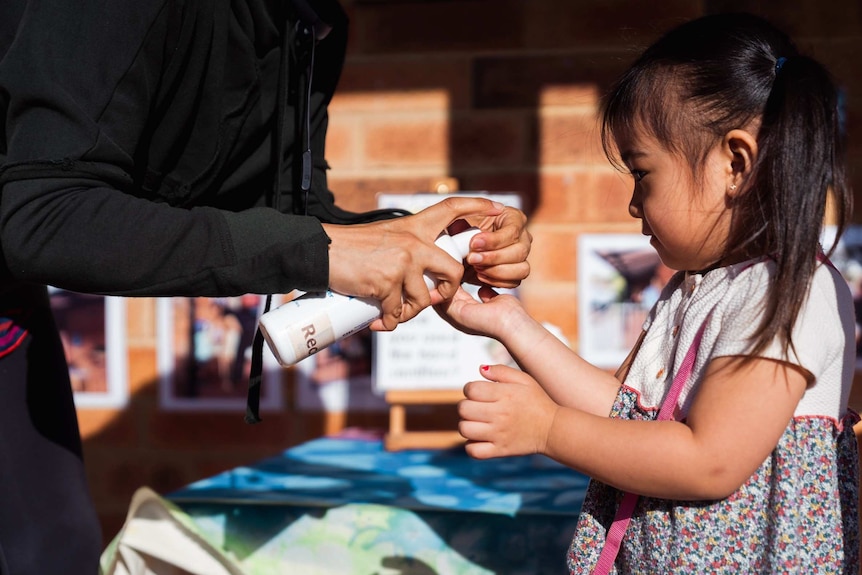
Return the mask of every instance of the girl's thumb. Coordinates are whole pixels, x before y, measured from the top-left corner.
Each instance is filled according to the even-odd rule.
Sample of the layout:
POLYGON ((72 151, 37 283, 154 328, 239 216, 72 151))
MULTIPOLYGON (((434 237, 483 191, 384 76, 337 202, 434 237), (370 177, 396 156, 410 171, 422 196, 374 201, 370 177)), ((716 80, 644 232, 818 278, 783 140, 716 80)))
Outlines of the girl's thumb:
POLYGON ((480 365, 480 371, 481 375, 486 379, 490 381, 500 381, 501 372, 501 368, 506 367, 499 365, 480 365))

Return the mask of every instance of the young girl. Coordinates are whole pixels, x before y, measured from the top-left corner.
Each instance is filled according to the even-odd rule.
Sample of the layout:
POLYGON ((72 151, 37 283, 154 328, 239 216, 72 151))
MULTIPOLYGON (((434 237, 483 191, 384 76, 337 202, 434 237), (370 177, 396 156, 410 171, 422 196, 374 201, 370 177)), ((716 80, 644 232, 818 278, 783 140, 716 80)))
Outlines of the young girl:
POLYGON ((640 340, 615 378, 581 359, 529 317, 516 299, 483 288, 479 303, 462 292, 440 312, 461 329, 494 337, 506 346, 523 371, 500 365, 480 367, 485 380, 467 383, 459 412, 469 454, 479 459, 540 452, 592 477, 567 560, 570 573, 858 573, 859 549, 857 514, 858 464, 853 424, 859 419, 847 407, 854 368, 854 313, 847 284, 820 252, 819 239, 829 196, 842 230, 850 215, 851 197, 843 179, 835 87, 820 64, 800 54, 787 37, 762 20, 748 15, 715 15, 691 21, 663 36, 625 73, 604 101, 602 131, 606 153, 632 175, 634 188, 629 208, 665 264, 677 270, 645 322, 640 340))

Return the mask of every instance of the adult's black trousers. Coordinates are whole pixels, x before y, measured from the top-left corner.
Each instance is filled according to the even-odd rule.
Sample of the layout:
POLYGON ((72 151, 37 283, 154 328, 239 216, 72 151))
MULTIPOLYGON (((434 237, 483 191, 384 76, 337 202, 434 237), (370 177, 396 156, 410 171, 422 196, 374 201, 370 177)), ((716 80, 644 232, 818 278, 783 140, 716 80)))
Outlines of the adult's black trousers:
POLYGON ((62 344, 49 307, 45 286, 24 285, 9 293, 4 293, 0 305, 0 318, 15 316, 16 322, 25 332, 16 345, 0 358, 0 505, 0 575, 97 575, 101 546, 101 530, 85 477, 80 436, 62 344))

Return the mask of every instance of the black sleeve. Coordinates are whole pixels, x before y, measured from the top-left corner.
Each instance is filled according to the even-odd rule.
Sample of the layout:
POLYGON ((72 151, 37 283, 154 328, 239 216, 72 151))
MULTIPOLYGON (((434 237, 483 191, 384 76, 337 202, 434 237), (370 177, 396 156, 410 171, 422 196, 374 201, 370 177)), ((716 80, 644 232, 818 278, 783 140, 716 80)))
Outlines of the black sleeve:
POLYGON ((263 207, 234 212, 208 207, 172 206, 136 194, 135 147, 146 132, 162 67, 185 39, 169 36, 175 18, 196 18, 195 30, 200 34, 214 33, 218 18, 206 12, 231 4, 227 2, 183 2, 172 0, 94 0, 72 3, 61 0, 30 0, 21 13, 19 0, 2 0, 0 18, 21 18, 0 64, 0 163, 4 170, 0 178, 0 243, 3 259, 0 280, 34 281, 80 291, 121 295, 230 295, 244 293, 282 293, 294 288, 310 290, 326 288, 328 280, 328 240, 317 218, 284 215, 263 207), (114 92, 133 61, 146 56, 149 66, 132 92, 114 92), (109 110, 125 112, 107 124, 102 116, 109 110))

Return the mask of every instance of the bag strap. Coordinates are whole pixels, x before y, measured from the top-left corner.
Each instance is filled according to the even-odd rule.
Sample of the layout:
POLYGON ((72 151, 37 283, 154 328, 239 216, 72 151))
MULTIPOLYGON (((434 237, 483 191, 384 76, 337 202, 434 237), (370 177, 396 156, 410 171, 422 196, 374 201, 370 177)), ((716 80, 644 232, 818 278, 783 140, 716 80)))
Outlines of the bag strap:
MULTIPOLYGON (((607 575, 614 563, 639 496, 630 492, 625 492, 615 515, 613 523, 607 533, 605 543, 596 566, 593 571, 593 575, 607 575)), ((694 339, 685 356, 659 411, 657 420, 670 420, 675 419, 675 412, 682 389, 692 373, 699 346, 709 318, 710 313, 697 332, 694 339)))

